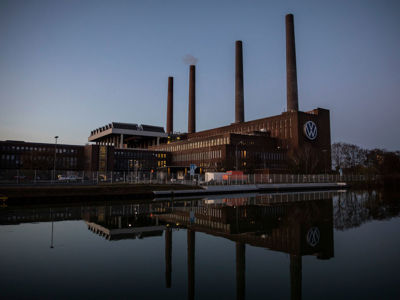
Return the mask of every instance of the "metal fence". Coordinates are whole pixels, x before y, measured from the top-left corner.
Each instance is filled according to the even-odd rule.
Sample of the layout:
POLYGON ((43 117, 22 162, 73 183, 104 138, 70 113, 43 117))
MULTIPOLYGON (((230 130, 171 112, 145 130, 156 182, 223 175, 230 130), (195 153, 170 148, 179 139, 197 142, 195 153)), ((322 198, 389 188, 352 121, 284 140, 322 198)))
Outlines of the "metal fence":
POLYGON ((219 178, 208 179, 204 174, 187 175, 178 177, 174 174, 169 174, 165 172, 143 172, 139 171, 125 172, 97 172, 75 171, 31 170, 0 170, 0 184, 75 184, 123 183, 140 184, 174 184, 205 185, 226 185, 282 183, 316 183, 339 182, 360 182, 373 181, 378 179, 378 175, 345 175, 341 176, 337 174, 258 174, 234 175, 219 176, 219 178))
POLYGON ((370 176, 354 174, 350 175, 328 174, 247 174, 245 175, 236 175, 224 176, 225 178, 214 179, 203 182, 203 184, 208 185, 227 185, 250 184, 263 184, 292 183, 294 184, 299 183, 321 183, 344 182, 362 182, 373 181, 378 179, 378 175, 368 175, 370 176))

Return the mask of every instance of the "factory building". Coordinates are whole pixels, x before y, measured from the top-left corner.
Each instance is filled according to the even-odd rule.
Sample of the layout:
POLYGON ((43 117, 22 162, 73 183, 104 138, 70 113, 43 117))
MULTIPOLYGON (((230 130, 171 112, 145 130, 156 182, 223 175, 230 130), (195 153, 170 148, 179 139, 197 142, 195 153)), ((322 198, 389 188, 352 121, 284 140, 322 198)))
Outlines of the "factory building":
POLYGON ((246 172, 262 172, 267 173, 290 172, 304 172, 308 173, 323 172, 331 169, 331 163, 330 150, 331 146, 330 131, 330 119, 329 110, 319 108, 305 112, 299 111, 295 44, 293 14, 286 15, 286 59, 287 81, 287 111, 279 115, 246 122, 244 118, 243 58, 243 41, 236 41, 235 72, 235 122, 229 125, 200 132, 196 132, 195 98, 195 66, 190 66, 189 81, 189 100, 188 133, 181 135, 173 135, 173 109, 173 85, 170 77, 168 88, 167 132, 170 133, 168 143, 153 145, 148 148, 155 150, 159 149, 170 152, 172 166, 188 166, 193 163, 206 171, 242 170, 246 172))
MULTIPOLYGON (((195 165, 197 172, 239 170, 249 173, 274 173, 299 172, 310 173, 325 172, 331 169, 331 160, 330 115, 329 110, 318 108, 304 112, 299 110, 294 25, 293 14, 286 15, 286 62, 287 84, 287 110, 279 115, 249 121, 245 121, 244 112, 243 45, 242 41, 235 41, 235 114, 234 123, 217 128, 196 132, 196 66, 189 66, 188 133, 175 133, 173 127, 174 77, 168 78, 166 131, 158 126, 113 122, 91 131, 88 141, 94 144, 83 146, 60 145, 69 151, 61 153, 66 168, 84 169, 90 171, 117 171, 167 169, 168 173, 173 169, 182 171, 186 174, 189 167, 195 165)), ((0 167, 20 168, 30 166, 26 155, 19 159, 17 147, 14 154, 9 151, 14 145, 10 142, 2 142, 0 167), (15 162, 9 161, 12 156, 15 162)), ((42 147, 33 144, 27 148, 48 149, 42 152, 33 150, 30 155, 36 160, 43 159, 49 163, 40 165, 50 169, 53 161, 54 145, 47 144, 42 147)))

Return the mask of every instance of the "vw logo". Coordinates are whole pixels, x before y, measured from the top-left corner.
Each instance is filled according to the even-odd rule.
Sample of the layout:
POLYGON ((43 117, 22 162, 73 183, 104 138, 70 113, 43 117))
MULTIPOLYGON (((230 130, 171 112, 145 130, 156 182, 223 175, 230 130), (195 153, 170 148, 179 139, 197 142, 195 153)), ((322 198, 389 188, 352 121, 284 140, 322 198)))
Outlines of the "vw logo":
POLYGON ((307 243, 312 247, 314 247, 319 243, 320 239, 320 232, 318 228, 319 227, 313 227, 308 230, 306 238, 307 239, 307 243))
POLYGON ((304 124, 304 128, 303 128, 305 136, 310 140, 315 140, 317 136, 317 128, 316 124, 312 121, 308 121, 304 124))

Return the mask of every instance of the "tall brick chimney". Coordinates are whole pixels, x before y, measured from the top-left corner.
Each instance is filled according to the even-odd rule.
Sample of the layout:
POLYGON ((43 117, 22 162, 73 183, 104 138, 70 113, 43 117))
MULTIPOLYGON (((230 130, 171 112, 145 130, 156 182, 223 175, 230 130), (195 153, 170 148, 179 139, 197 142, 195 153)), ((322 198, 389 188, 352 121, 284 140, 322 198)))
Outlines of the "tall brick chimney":
POLYGON ((168 89, 167 108, 167 121, 166 128, 167 134, 172 134, 173 132, 173 77, 168 77, 168 89))
POLYGON ((293 14, 287 14, 285 19, 286 23, 286 61, 287 83, 287 111, 298 111, 298 95, 297 78, 296 57, 295 44, 294 25, 293 14))
POLYGON ((189 103, 188 124, 188 133, 192 133, 196 132, 196 126, 195 105, 195 65, 190 65, 189 86, 189 103))
POLYGON ((236 41, 236 53, 235 76, 235 123, 245 122, 244 121, 244 101, 243 78, 243 60, 242 45, 242 41, 236 41))

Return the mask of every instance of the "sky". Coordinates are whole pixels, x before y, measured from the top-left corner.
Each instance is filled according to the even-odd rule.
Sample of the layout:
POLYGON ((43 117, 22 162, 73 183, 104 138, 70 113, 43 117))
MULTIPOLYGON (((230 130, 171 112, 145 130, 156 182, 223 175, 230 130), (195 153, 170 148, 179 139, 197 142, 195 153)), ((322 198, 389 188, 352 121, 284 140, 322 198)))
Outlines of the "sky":
POLYGON ((59 136, 59 143, 84 145, 91 131, 112 121, 166 126, 167 88, 168 76, 174 76, 174 131, 187 132, 189 67, 183 59, 190 54, 198 60, 196 70, 196 131, 223 126, 234 122, 235 40, 243 40, 245 121, 281 114, 286 107, 285 14, 294 13, 299 97, 299 109, 304 112, 318 107, 330 109, 332 142, 347 142, 367 148, 384 148, 390 150, 400 150, 400 0, 274 1, 196 0, 64 1, 51 0, 45 1, 0 0, 0 140, 18 140, 54 143, 54 136, 59 136))

